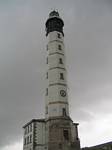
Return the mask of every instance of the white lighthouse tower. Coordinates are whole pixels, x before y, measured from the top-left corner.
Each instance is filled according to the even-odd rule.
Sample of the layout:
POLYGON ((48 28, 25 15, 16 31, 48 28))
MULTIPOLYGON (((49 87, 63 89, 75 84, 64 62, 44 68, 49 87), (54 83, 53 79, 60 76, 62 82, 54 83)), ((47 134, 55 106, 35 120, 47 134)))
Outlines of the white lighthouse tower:
POLYGON ((46 35, 48 39, 47 50, 48 54, 47 55, 47 60, 48 70, 47 74, 48 86, 46 90, 46 118, 58 117, 67 116, 65 117, 69 116, 68 103, 67 89, 66 74, 65 62, 64 41, 64 37, 63 28, 64 24, 62 20, 59 16, 58 12, 54 11, 52 12, 51 12, 48 19, 46 23, 46 35))
POLYGON ((73 122, 70 117, 69 114, 69 107, 67 89, 66 71, 65 62, 64 38, 63 28, 64 24, 63 20, 60 17, 58 12, 56 11, 52 11, 49 15, 49 17, 46 22, 46 36, 48 41, 47 46, 47 67, 46 78, 47 82, 45 104, 45 119, 33 119, 23 127, 24 129, 24 143, 23 150, 80 150, 80 142, 78 136, 78 127, 77 129, 78 124, 73 122))

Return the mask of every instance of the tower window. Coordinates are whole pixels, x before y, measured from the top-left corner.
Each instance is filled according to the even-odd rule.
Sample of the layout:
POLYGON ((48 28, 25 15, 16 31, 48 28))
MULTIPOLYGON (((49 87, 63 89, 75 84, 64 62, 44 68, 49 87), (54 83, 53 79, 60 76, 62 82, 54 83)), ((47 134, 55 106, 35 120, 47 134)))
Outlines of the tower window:
POLYGON ((62 49, 61 45, 58 45, 58 49, 61 50, 62 50, 62 49))
POLYGON ((46 45, 46 49, 48 52, 48 45, 46 45))
POLYGON ((63 135, 65 140, 69 140, 69 134, 68 130, 63 129, 65 130, 63 130, 63 135))
POLYGON ((64 80, 64 77, 63 73, 60 73, 60 79, 63 80, 64 80))
POLYGON ((63 64, 62 58, 59 58, 59 64, 63 64))
POLYGON ((46 63, 47 65, 48 63, 48 58, 47 56, 46 63))
POLYGON ((66 109, 64 107, 62 110, 63 116, 66 116, 66 109))
POLYGON ((60 33, 57 34, 58 38, 62 38, 61 37, 60 33))
POLYGON ((48 88, 46 88, 46 96, 48 96, 48 88))
POLYGON ((46 79, 48 79, 48 71, 46 74, 46 79))

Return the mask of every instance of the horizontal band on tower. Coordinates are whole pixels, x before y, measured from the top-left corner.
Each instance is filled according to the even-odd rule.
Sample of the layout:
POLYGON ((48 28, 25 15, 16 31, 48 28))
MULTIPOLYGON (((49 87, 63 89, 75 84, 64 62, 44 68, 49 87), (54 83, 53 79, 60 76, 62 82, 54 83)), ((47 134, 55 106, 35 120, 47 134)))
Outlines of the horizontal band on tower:
POLYGON ((48 105, 57 104, 67 104, 68 106, 68 102, 57 101, 55 102, 49 102, 48 105))
POLYGON ((64 54, 63 53, 55 52, 53 53, 49 53, 49 55, 59 54, 64 56, 64 54))
POLYGON ((57 40, 51 40, 53 41, 49 41, 49 43, 55 42, 59 42, 63 44, 64 46, 63 41, 57 40))
POLYGON ((66 70, 65 68, 59 67, 51 67, 53 68, 49 68, 49 70, 57 69, 61 69, 66 70))
POLYGON ((54 84, 49 84, 49 86, 53 86, 58 85, 67 86, 67 84, 59 83, 52 83, 54 84))

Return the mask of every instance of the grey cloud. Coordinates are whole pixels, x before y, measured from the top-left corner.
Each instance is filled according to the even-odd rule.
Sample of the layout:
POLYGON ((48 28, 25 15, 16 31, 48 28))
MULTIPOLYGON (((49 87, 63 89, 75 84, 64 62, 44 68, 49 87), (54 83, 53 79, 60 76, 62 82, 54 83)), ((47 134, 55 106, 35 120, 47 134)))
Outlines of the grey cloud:
POLYGON ((67 63, 68 74, 69 96, 71 112, 74 121, 79 121, 80 123, 87 122, 93 122, 96 112, 102 114, 104 113, 111 114, 111 108, 108 112, 107 109, 112 97, 111 91, 112 87, 112 69, 111 71, 112 62, 111 58, 112 52, 111 53, 112 46, 111 42, 112 36, 112 18, 111 20, 112 12, 112 4, 110 0, 100 0, 96 1, 90 0, 69 0, 71 1, 64 0, 58 1, 45 0, 37 1, 33 0, 32 2, 29 0, 25 1, 19 0, 15 1, 11 0, 10 3, 0 2, 2 7, 0 10, 0 22, 1 20, 0 29, 0 39, 1 43, 0 48, 0 132, 2 136, 0 139, 0 145, 3 146, 7 144, 12 143, 18 140, 22 137, 22 126, 28 121, 33 118, 37 118, 44 117, 44 101, 45 79, 46 64, 45 66, 46 59, 46 55, 45 44, 46 46, 45 28, 44 24, 50 10, 55 8, 59 10, 60 14, 65 21, 65 25, 64 29, 65 33, 65 39, 67 63), (108 101, 107 106, 105 109, 104 104, 107 99, 108 101))

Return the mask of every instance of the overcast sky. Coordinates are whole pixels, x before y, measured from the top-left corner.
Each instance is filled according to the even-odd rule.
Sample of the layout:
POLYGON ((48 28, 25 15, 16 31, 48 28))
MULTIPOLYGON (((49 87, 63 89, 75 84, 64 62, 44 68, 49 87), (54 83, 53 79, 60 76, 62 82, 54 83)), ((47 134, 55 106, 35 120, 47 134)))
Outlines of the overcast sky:
POLYGON ((45 93, 46 51, 45 22, 50 11, 57 8, 65 23, 64 31, 65 35, 65 39, 68 79, 69 93, 70 113, 74 122, 79 122, 79 135, 82 147, 89 146, 110 141, 112 141, 112 0, 0 0, 0 150, 22 150, 22 139, 23 133, 22 126, 33 118, 39 118, 44 117, 44 93, 45 93))

